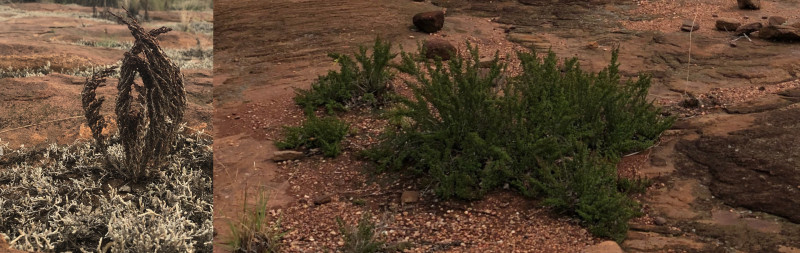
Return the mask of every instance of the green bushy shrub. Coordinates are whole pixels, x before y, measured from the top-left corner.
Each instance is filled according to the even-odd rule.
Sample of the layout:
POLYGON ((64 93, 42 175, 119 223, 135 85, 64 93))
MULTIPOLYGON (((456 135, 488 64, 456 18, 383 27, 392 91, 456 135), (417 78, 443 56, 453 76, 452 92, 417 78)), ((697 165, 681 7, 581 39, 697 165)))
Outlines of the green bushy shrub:
POLYGON ((276 146, 280 149, 309 148, 307 149, 319 148, 325 156, 332 157, 338 156, 341 152, 341 147, 340 143, 349 132, 349 125, 345 122, 333 117, 318 118, 314 115, 310 115, 301 127, 285 127, 285 137, 283 140, 276 142, 276 146))
POLYGON ((555 54, 551 53, 540 59, 534 53, 518 53, 524 73, 509 78, 507 82, 499 82, 505 67, 496 55, 488 68, 481 69, 477 49, 468 45, 469 56, 455 56, 446 65, 440 61, 418 63, 416 54, 403 53, 399 70, 412 76, 414 80, 407 83, 414 93, 413 98, 399 98, 399 104, 391 113, 393 127, 387 130, 380 143, 364 154, 377 162, 379 169, 407 170, 430 178, 439 197, 472 199, 481 197, 488 191, 508 183, 527 196, 544 197, 556 210, 567 211, 580 217, 594 234, 619 239, 623 237, 634 208, 633 202, 619 190, 614 165, 623 153, 647 148, 672 123, 672 119, 661 117, 658 109, 645 99, 651 80, 644 75, 636 81, 620 82, 617 60, 618 51, 614 50, 610 65, 599 73, 588 73, 581 70, 576 59, 568 59, 559 67, 555 54))
POLYGON ((560 164, 541 168, 539 177, 530 181, 545 197, 544 204, 553 208, 558 212, 576 216, 581 219, 590 232, 597 236, 612 238, 617 241, 623 240, 628 228, 628 221, 639 213, 636 209, 639 205, 628 197, 625 192, 618 191, 615 165, 596 154, 589 154, 587 149, 583 149, 572 157, 560 164))
POLYGON ((329 71, 327 75, 318 78, 309 90, 296 90, 295 102, 306 110, 307 114, 320 107, 324 107, 330 115, 335 111, 342 111, 355 106, 378 106, 384 104, 388 98, 387 93, 392 90, 388 82, 394 77, 388 67, 390 59, 396 58, 396 54, 390 53, 391 43, 385 42, 378 38, 373 45, 371 56, 367 54, 367 48, 362 46, 355 55, 355 60, 346 55, 334 53, 328 54, 340 67, 339 71, 329 71))
POLYGON ((440 183, 436 189, 440 196, 472 199, 480 197, 487 190, 501 183, 499 174, 506 169, 511 159, 505 149, 488 140, 502 138, 501 122, 496 119, 502 117, 502 112, 497 108, 498 96, 492 91, 493 81, 498 78, 504 67, 496 57, 488 73, 483 76, 478 70, 477 50, 473 50, 471 58, 455 57, 449 61, 447 67, 440 61, 436 61, 434 65, 426 64, 424 68, 417 63, 417 56, 402 52, 402 61, 398 69, 415 77, 418 83, 408 82, 409 87, 414 91, 414 99, 398 98, 400 102, 398 109, 392 112, 393 122, 402 122, 400 131, 386 131, 387 135, 380 147, 367 152, 368 156, 378 161, 381 168, 403 169, 408 164, 414 172, 430 175, 440 183))

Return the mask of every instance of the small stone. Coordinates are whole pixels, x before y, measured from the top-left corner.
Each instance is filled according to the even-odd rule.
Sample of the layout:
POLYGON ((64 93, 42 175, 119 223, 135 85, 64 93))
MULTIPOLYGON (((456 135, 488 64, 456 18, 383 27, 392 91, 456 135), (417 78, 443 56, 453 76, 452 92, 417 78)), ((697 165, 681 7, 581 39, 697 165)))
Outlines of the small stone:
POLYGON ((653 166, 659 167, 663 167, 667 165, 667 163, 665 159, 660 157, 654 156, 650 158, 651 161, 650 161, 653 166))
POLYGON ((454 45, 447 41, 442 39, 438 39, 434 38, 435 39, 431 39, 424 41, 424 46, 426 58, 433 59, 438 57, 442 60, 449 60, 452 56, 456 54, 456 49, 454 45))
POLYGON ((621 248, 616 242, 612 241, 605 241, 598 244, 589 246, 587 247, 582 251, 585 253, 624 253, 624 252, 621 248))
POLYGON ((698 30, 700 28, 699 24, 695 22, 692 20, 684 20, 680 28, 682 31, 689 32, 698 30))
POLYGON ((130 192, 131 192, 131 187, 127 185, 126 185, 119 187, 119 192, 125 193, 130 192))
POLYGON ((737 5, 739 9, 745 9, 756 10, 760 9, 760 0, 737 0, 737 5))
POLYGON ((736 34, 739 35, 746 34, 748 35, 753 32, 760 30, 763 26, 764 25, 759 22, 753 22, 755 23, 750 23, 746 25, 743 25, 736 29, 736 34))
POLYGON ((699 107, 700 103, 700 101, 696 98, 692 96, 693 97, 688 98, 681 102, 680 106, 687 108, 695 108, 699 107))
POLYGON ((329 195, 322 195, 324 196, 320 196, 314 199, 313 202, 316 205, 320 205, 328 203, 332 201, 332 197, 329 195))
POLYGON ((599 43, 596 41, 593 41, 589 42, 586 46, 586 48, 591 49, 595 49, 599 48, 599 43))
POLYGON ((786 18, 778 16, 770 16, 768 19, 768 24, 773 26, 778 25, 783 25, 785 22, 786 24, 786 18))
POLYGON ((417 191, 404 191, 401 196, 401 202, 402 204, 406 204, 415 203, 419 201, 419 192, 417 191))
POLYGON ((290 150, 284 150, 282 151, 277 151, 273 153, 273 157, 271 159, 272 161, 277 162, 287 161, 292 160, 296 160, 301 158, 304 157, 304 153, 298 151, 290 150))
POLYGON ((657 225, 661 226, 667 223, 667 220, 665 218, 661 217, 655 217, 654 219, 654 223, 657 225))
POLYGON ((717 30, 730 32, 731 31, 736 31, 736 30, 741 24, 742 23, 737 20, 733 19, 722 18, 717 20, 715 26, 717 30))

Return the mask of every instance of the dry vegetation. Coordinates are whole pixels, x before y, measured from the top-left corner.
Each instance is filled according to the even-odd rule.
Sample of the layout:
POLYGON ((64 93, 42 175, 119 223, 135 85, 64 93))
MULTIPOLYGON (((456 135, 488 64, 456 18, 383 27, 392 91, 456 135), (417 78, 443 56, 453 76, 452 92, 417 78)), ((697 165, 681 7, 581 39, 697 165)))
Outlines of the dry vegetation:
POLYGON ((186 93, 180 69, 159 46, 156 36, 171 31, 165 27, 146 32, 130 14, 130 21, 117 16, 120 22, 127 25, 136 40, 125 54, 120 67, 116 111, 117 133, 111 136, 103 136, 106 118, 100 113, 104 97, 97 98, 96 89, 104 84, 107 77, 113 74, 116 66, 106 68, 87 78, 82 95, 82 106, 95 142, 77 141, 71 145, 61 146, 53 144, 44 149, 29 150, 22 148, 10 151, 6 145, 0 147, 0 234, 8 237, 10 245, 16 249, 50 252, 78 251, 119 252, 211 252, 212 226, 212 140, 202 131, 185 131, 182 119, 186 108, 186 93))

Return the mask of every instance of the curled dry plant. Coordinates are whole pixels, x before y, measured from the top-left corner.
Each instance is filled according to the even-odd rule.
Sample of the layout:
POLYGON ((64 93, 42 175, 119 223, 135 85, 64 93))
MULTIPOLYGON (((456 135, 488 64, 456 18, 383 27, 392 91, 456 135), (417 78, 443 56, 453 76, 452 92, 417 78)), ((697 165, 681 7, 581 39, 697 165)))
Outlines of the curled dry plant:
MULTIPOLYGON (((183 78, 179 67, 171 61, 160 47, 155 37, 172 29, 163 27, 146 32, 138 23, 132 15, 128 12, 129 21, 112 13, 120 22, 127 25, 135 41, 130 50, 125 53, 120 69, 120 78, 117 86, 118 94, 115 111, 124 158, 120 164, 127 171, 126 176, 133 178, 148 177, 148 168, 156 168, 162 165, 164 158, 172 146, 176 136, 178 127, 182 120, 186 102, 183 78), (141 79, 142 85, 135 82, 137 74, 141 79)), ((96 98, 95 91, 112 71, 113 67, 96 73, 86 82, 82 96, 84 112, 99 147, 104 150, 107 146, 106 137, 101 135, 106 122, 99 113, 104 98, 96 98)))

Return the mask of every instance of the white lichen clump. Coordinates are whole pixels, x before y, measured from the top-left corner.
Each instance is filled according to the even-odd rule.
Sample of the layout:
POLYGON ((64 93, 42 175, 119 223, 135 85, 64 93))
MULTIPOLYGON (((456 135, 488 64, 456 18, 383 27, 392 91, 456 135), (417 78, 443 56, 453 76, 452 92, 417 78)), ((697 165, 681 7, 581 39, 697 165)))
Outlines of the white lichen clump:
MULTIPOLYGON (((138 183, 124 182, 124 168, 114 167, 113 155, 106 161, 106 156, 96 151, 93 143, 83 141, 67 146, 51 145, 47 148, 38 150, 8 149, 3 146, 4 154, 0 155, 0 236, 7 236, 12 247, 22 250, 45 252, 210 252, 213 234, 212 217, 212 165, 211 140, 199 133, 189 135, 179 135, 174 153, 168 155, 168 165, 156 172, 153 179, 138 183)), ((107 151, 113 154, 115 149, 112 144, 107 151)))

